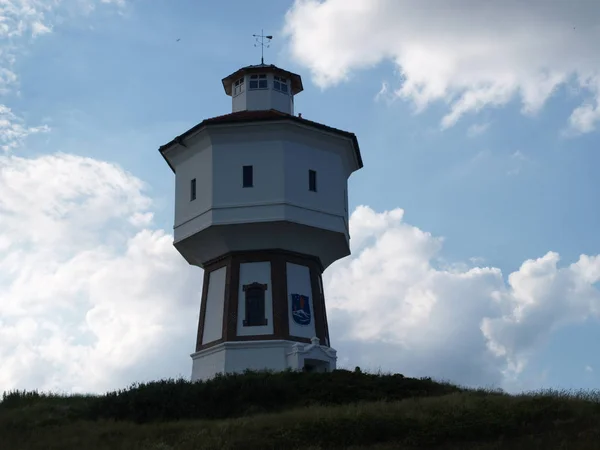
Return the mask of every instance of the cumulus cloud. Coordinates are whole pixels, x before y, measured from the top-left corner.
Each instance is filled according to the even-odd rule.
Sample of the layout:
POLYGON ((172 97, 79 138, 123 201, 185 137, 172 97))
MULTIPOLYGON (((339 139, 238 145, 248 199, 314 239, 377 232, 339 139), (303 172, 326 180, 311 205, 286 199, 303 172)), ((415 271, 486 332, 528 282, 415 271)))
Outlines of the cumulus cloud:
MULTIPOLYGON (((189 267, 172 246, 172 236, 152 226, 152 204, 143 182, 113 164, 71 155, 58 154, 29 159, 5 155, 0 160, 0 389, 25 388, 100 392, 138 381, 190 374, 202 281, 201 270, 189 267)), ((525 263, 505 280, 499 268, 477 266, 481 260, 452 264, 442 262, 443 240, 405 222, 401 208, 378 213, 364 206, 355 209, 350 221, 353 255, 334 264, 324 275, 333 345, 339 351, 340 365, 397 371, 411 376, 431 376, 473 385, 500 385, 519 376, 528 359, 555 329, 599 315, 600 294, 594 285, 600 278, 600 256, 583 256, 576 262, 560 269, 555 252, 525 263)))
POLYGON ((561 327, 599 317, 600 293, 594 285, 600 278, 600 257, 582 255, 578 261, 564 268, 558 268, 558 254, 551 252, 536 260, 525 261, 518 271, 510 274, 506 283, 500 269, 491 267, 475 267, 462 264, 440 265, 441 240, 403 221, 403 211, 398 209, 380 214, 363 205, 353 213, 351 220, 353 255, 332 265, 325 277, 328 311, 335 340, 332 344, 341 350, 340 363, 352 366, 358 363, 372 369, 392 370, 415 376, 431 376, 448 379, 467 384, 504 386, 518 378, 532 353, 539 350, 551 333, 561 327))
POLYGON ((87 158, 58 154, 32 159, 0 156, 0 362, 0 391, 16 387, 86 391, 97 391, 122 386, 133 381, 189 373, 189 356, 196 326, 193 317, 198 315, 201 278, 174 250, 171 236, 163 231, 149 228, 151 201, 143 192, 144 183, 114 165, 87 158))
POLYGON ((533 114, 540 110, 548 99, 561 85, 569 83, 578 87, 585 98, 584 103, 573 111, 568 121, 571 133, 585 133, 593 130, 600 119, 600 61, 597 57, 596 42, 600 42, 600 4, 594 0, 571 2, 537 0, 527 1, 482 2, 478 0, 434 0, 426 2, 414 0, 297 0, 286 15, 284 32, 290 39, 291 54, 296 60, 310 69, 316 84, 325 87, 347 80, 355 70, 369 68, 389 59, 397 65, 400 80, 394 96, 413 102, 417 113, 437 100, 449 104, 449 111, 441 120, 442 127, 452 127, 464 114, 476 112, 486 107, 503 106, 516 97, 521 100, 523 114, 533 114))

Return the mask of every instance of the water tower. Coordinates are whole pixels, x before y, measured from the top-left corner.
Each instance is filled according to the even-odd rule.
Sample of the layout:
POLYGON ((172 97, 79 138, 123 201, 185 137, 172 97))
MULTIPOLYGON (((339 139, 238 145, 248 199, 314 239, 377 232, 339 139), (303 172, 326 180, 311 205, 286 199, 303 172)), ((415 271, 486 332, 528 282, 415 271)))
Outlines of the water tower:
POLYGON ((311 121, 294 114, 294 96, 303 90, 301 76, 271 65, 262 64, 242 67, 222 80, 225 93, 232 97, 232 113, 207 119, 160 147, 160 152, 175 174, 175 206, 174 245, 188 263, 204 269, 204 275, 196 349, 193 355, 192 381, 208 379, 221 372, 239 372, 249 369, 328 371, 336 368, 336 352, 330 344, 322 272, 335 261, 349 255, 348 200, 347 179, 363 165, 357 140, 354 134, 311 121))

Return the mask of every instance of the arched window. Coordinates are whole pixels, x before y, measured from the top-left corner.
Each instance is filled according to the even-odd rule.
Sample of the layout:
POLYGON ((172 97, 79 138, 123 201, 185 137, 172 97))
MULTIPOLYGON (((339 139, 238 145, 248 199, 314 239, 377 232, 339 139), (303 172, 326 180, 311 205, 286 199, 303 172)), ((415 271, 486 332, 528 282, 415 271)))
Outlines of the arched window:
POLYGON ((267 289, 267 285, 256 282, 242 287, 245 294, 245 318, 243 322, 243 326, 251 327, 252 326, 263 326, 267 325, 267 320, 265 316, 265 292, 267 289))

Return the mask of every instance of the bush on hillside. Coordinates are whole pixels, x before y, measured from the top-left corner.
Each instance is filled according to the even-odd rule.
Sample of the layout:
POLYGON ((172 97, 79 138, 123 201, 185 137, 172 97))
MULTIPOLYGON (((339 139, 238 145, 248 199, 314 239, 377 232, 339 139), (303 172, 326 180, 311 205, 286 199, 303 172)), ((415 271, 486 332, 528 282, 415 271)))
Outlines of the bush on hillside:
MULTIPOLYGON (((330 373, 305 373, 289 371, 278 373, 248 371, 242 374, 220 375, 208 381, 195 383, 182 379, 173 379, 135 384, 126 389, 115 391, 96 397, 85 397, 85 403, 81 402, 76 412, 82 419, 107 419, 143 422, 189 419, 219 419, 244 416, 264 412, 273 412, 310 405, 341 405, 367 401, 392 401, 415 397, 427 397, 444 395, 464 390, 453 385, 435 382, 430 379, 420 379, 406 378, 400 374, 388 375, 369 374, 356 371, 337 370, 330 373)), ((29 393, 17 391, 5 395, 0 408, 13 408, 36 402, 57 402, 61 398, 50 394, 29 393)))

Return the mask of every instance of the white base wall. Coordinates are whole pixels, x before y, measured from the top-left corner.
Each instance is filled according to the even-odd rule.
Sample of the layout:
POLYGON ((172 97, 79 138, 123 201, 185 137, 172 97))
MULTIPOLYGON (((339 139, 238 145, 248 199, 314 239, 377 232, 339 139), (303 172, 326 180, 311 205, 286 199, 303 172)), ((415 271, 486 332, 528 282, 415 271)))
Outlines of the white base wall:
POLYGON ((288 369, 301 370, 307 365, 312 366, 312 370, 325 372, 335 370, 337 357, 334 349, 319 344, 318 338, 313 338, 311 344, 307 344, 290 341, 280 340, 248 341, 225 342, 191 355, 193 361, 191 381, 202 381, 212 378, 219 373, 239 373, 248 369, 253 370, 271 370, 276 372, 288 369))

